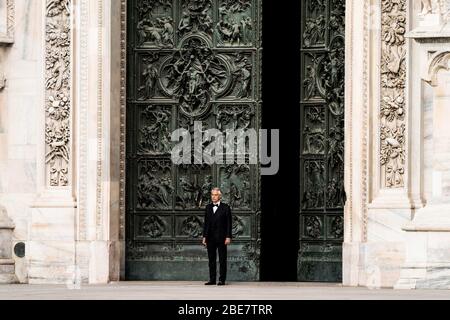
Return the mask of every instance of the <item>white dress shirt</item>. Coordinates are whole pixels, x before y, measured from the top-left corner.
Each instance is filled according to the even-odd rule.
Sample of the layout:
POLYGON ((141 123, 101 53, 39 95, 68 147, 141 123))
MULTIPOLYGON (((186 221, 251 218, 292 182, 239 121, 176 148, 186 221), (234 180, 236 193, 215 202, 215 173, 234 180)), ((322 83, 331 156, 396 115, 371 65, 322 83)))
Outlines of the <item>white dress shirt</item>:
MULTIPOLYGON (((215 206, 213 208, 213 209, 214 215, 218 209, 218 207, 219 206, 221 206, 220 205, 220 200, 217 204, 218 205, 217 207, 215 206)), ((214 204, 212 204, 214 205, 216 205, 214 204)))

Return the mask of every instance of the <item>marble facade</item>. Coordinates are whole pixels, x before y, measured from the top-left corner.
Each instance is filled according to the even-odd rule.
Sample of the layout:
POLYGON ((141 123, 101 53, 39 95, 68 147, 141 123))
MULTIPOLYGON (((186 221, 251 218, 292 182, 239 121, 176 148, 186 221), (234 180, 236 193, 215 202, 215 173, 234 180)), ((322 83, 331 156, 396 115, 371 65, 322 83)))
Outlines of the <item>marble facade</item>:
MULTIPOLYGON (((0 88, 0 204, 14 224, 11 251, 17 243, 25 243, 25 256, 20 258, 13 254, 15 275, 20 283, 104 283, 121 280, 124 275, 125 90, 126 0, 0 0, 4 3, 14 3, 14 18, 6 20, 15 27, 0 36, 0 84, 5 83, 0 88), (65 135, 64 141, 48 136, 49 128, 65 135), (64 120, 53 115, 57 110, 65 110, 64 120), (68 157, 59 157, 62 149, 68 157)), ((344 284, 351 286, 414 288, 450 288, 450 134, 445 121, 450 117, 450 46, 449 1, 391 0, 347 0, 346 59, 346 186, 348 200, 345 211, 344 284)))

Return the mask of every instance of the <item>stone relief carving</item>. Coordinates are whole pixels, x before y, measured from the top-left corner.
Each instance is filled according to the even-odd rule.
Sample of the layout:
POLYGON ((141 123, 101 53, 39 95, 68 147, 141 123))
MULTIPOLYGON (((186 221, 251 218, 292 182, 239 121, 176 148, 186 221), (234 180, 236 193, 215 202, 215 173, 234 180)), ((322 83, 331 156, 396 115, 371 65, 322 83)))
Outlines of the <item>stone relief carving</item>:
POLYGON ((404 186, 406 155, 406 124, 405 93, 406 71, 406 42, 405 38, 406 28, 406 0, 382 0, 382 50, 381 73, 381 93, 380 128, 381 147, 380 154, 382 182, 382 187, 387 188, 400 188, 404 186))
POLYGON ((46 154, 45 159, 47 166, 47 183, 52 187, 64 187, 70 185, 69 172, 70 152, 71 128, 70 124, 71 112, 70 84, 71 76, 70 66, 71 36, 70 12, 71 4, 71 0, 47 0, 46 6, 45 51, 45 85, 46 89, 45 96, 45 112, 46 116, 45 133, 46 154))
POLYGON ((433 11, 431 0, 421 0, 422 6, 422 13, 421 11, 420 15, 425 16, 423 15, 431 14, 433 11))
POLYGON ((421 10, 418 15, 422 19, 426 19, 432 15, 436 15, 440 17, 440 23, 445 23, 449 21, 450 15, 450 0, 421 0, 421 10))
POLYGON ((445 14, 447 9, 446 4, 446 0, 421 0, 422 11, 421 11, 419 15, 421 16, 425 16, 425 15, 438 13, 439 14, 445 14))
POLYGON ((14 0, 4 0, 0 5, 0 44, 11 44, 14 40, 14 25, 15 9, 14 0))

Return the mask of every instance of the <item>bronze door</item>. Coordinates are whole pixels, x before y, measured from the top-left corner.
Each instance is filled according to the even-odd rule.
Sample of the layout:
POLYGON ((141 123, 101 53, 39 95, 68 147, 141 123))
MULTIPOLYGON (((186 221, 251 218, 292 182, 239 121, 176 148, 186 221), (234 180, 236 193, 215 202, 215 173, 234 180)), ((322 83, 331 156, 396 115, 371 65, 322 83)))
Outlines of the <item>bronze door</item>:
POLYGON ((205 280, 208 276, 207 254, 201 243, 204 210, 212 187, 220 186, 224 193, 224 201, 232 206, 234 215, 233 230, 235 239, 229 250, 229 280, 259 280, 259 249, 260 189, 259 167, 255 165, 208 165, 202 164, 176 165, 171 162, 171 151, 174 145, 171 141, 171 133, 178 128, 185 128, 194 135, 195 122, 201 122, 204 130, 214 128, 219 130, 252 128, 259 129, 261 115, 260 82, 261 34, 261 0, 128 0, 127 61, 127 135, 126 276, 127 280, 205 280))
POLYGON ((300 163, 301 167, 300 190, 300 247, 298 259, 298 281, 321 281, 340 282, 342 278, 342 247, 344 226, 343 211, 345 200, 344 179, 344 92, 345 70, 344 66, 345 54, 345 0, 303 0, 302 4, 301 61, 302 68, 301 79, 301 132, 300 163))

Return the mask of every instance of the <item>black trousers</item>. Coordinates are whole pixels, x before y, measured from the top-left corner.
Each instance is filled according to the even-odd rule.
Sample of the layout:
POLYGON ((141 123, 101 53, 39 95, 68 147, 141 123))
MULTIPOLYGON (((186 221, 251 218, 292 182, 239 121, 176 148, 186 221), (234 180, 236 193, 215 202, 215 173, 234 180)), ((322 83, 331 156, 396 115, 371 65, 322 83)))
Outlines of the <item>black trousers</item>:
POLYGON ((226 281, 227 271, 227 247, 225 244, 225 240, 221 241, 216 240, 212 239, 207 239, 207 247, 209 263, 210 279, 211 282, 216 282, 217 270, 217 251, 219 255, 220 272, 219 275, 219 281, 224 282, 226 281))

